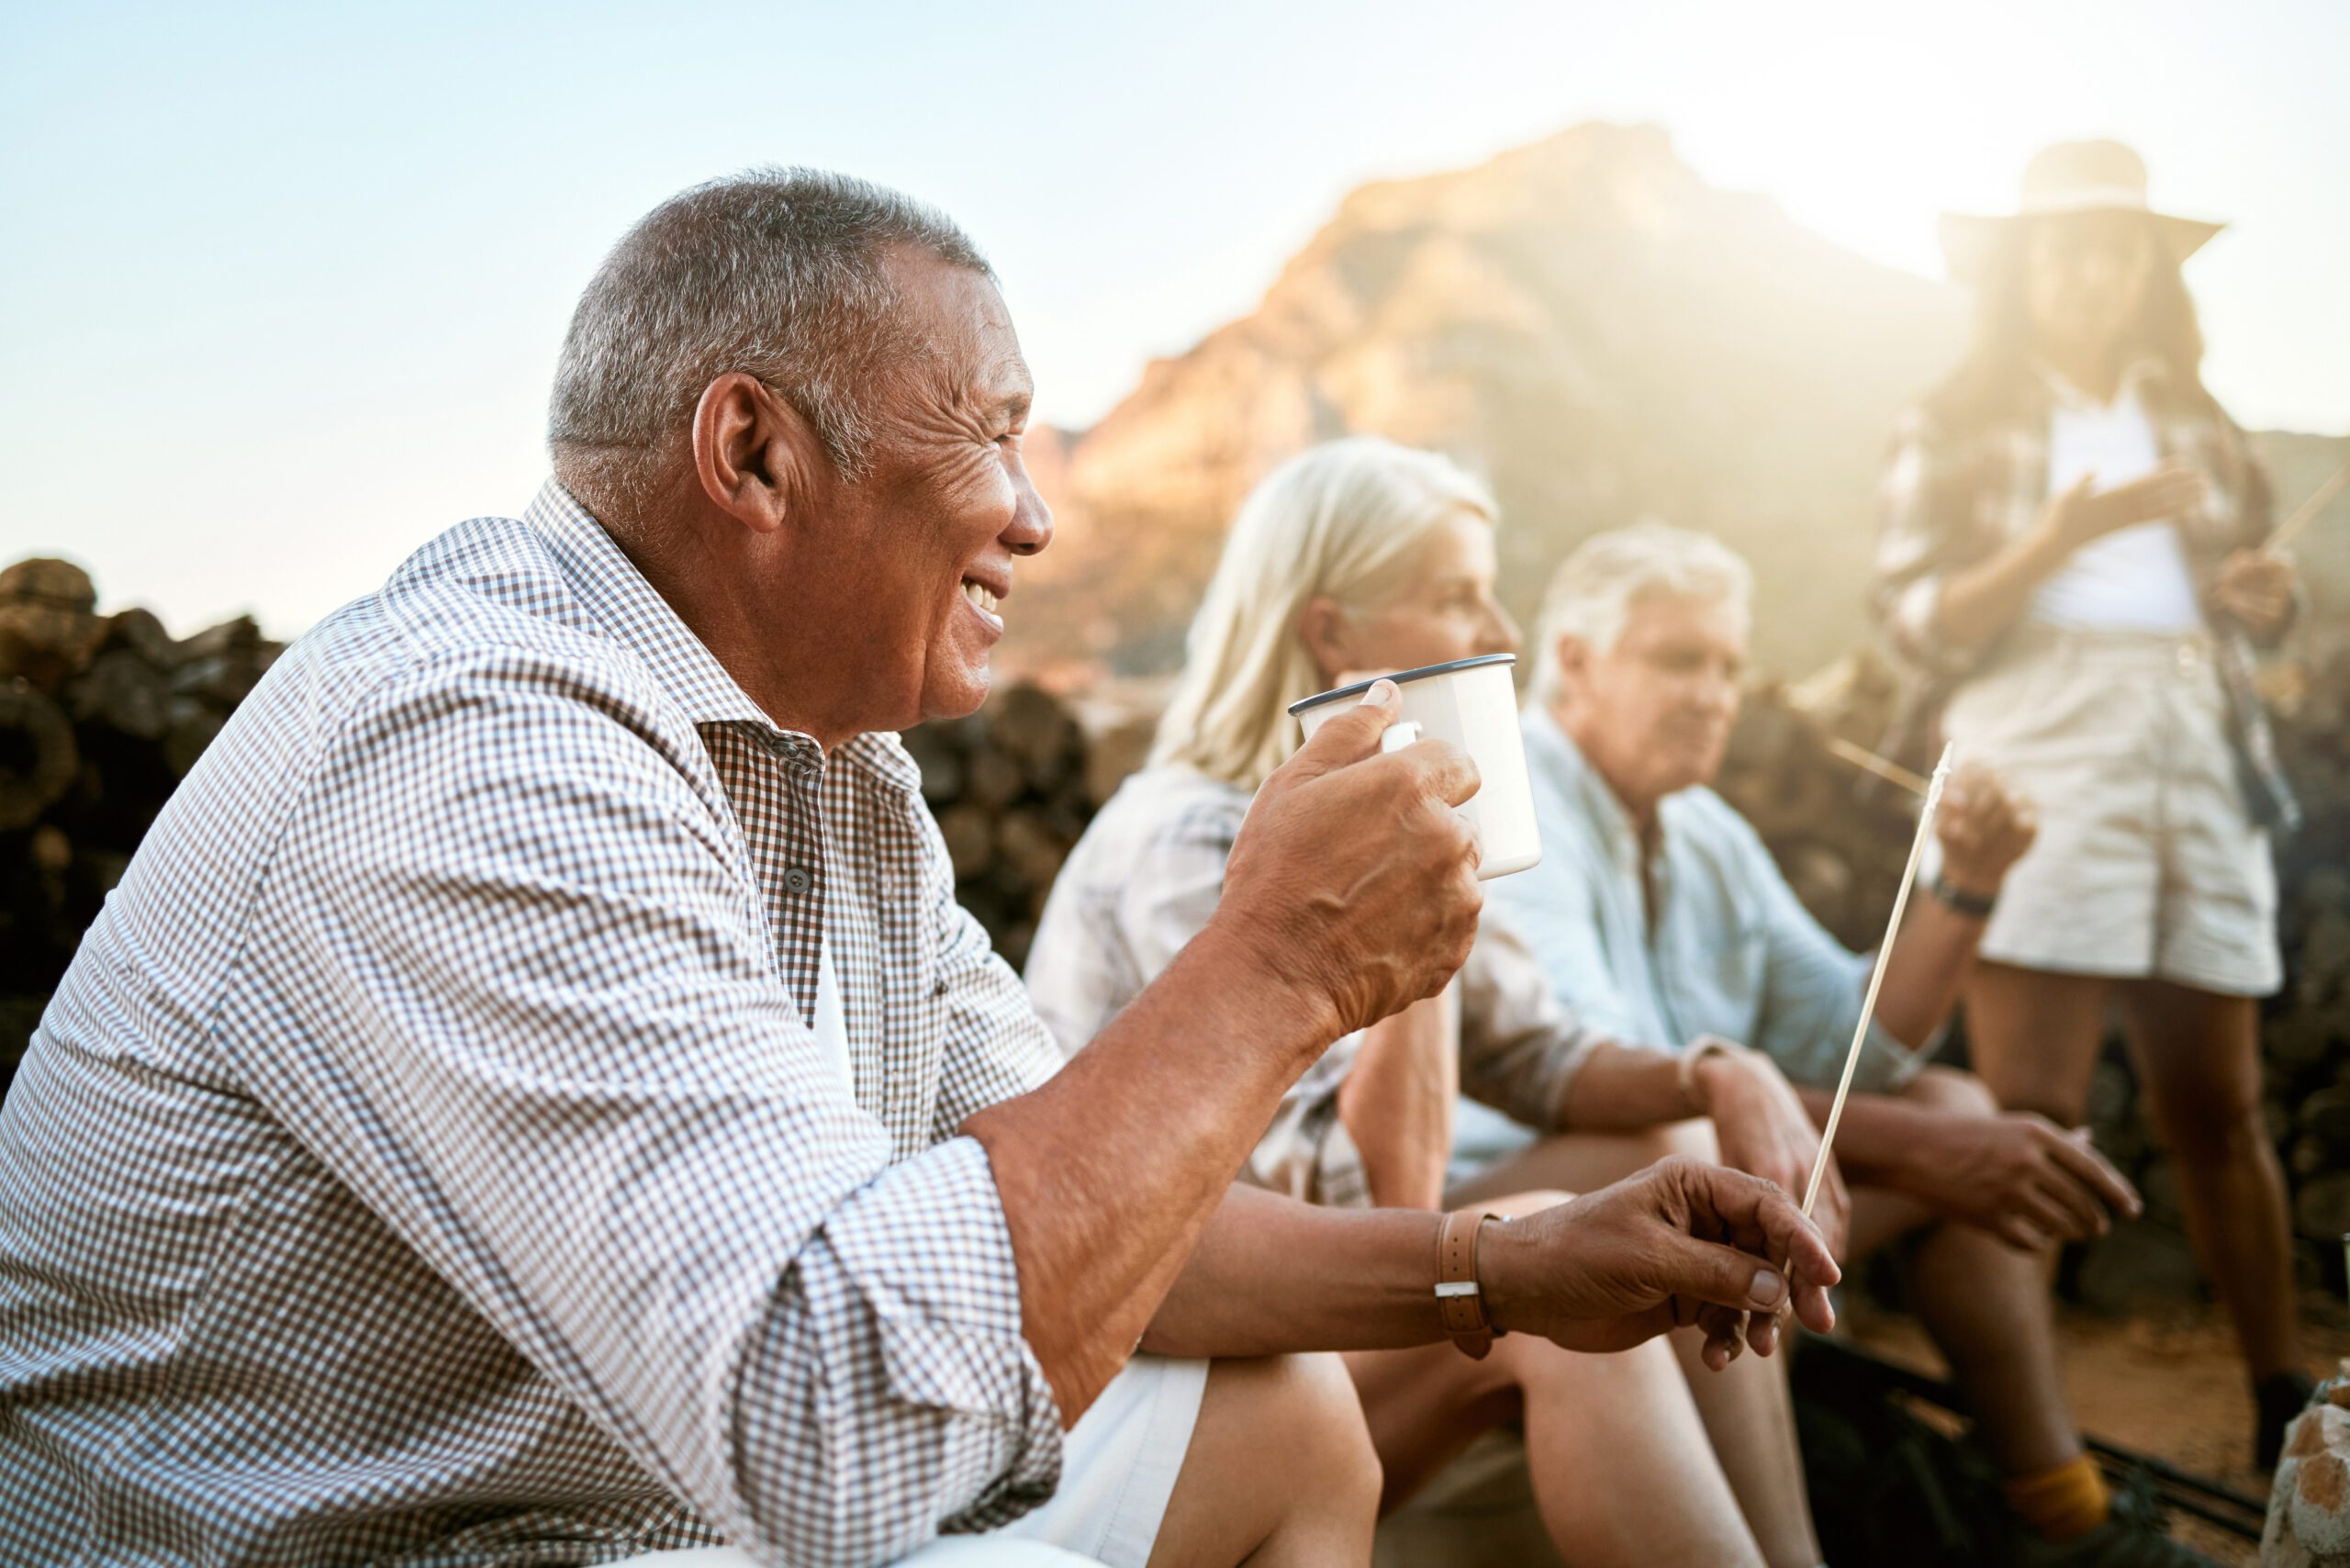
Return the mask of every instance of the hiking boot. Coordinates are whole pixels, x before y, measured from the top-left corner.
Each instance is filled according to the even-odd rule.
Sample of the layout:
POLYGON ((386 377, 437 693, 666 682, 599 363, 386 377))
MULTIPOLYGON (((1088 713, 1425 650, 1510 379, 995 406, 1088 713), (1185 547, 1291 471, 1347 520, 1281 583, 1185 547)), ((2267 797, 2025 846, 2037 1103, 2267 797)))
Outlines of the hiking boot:
POLYGON ((2142 1484, 2114 1492, 2108 1522, 2084 1535, 2064 1542, 2051 1542, 2021 1530, 2013 1562, 2020 1568, 2220 1568, 2213 1559, 2167 1537, 2159 1511, 2142 1484))
POLYGON ((2255 1465, 2263 1472, 2273 1472, 2280 1456, 2286 1428, 2308 1406, 2316 1387, 2311 1379, 2295 1371, 2266 1378, 2254 1384, 2253 1393, 2255 1406, 2255 1465))

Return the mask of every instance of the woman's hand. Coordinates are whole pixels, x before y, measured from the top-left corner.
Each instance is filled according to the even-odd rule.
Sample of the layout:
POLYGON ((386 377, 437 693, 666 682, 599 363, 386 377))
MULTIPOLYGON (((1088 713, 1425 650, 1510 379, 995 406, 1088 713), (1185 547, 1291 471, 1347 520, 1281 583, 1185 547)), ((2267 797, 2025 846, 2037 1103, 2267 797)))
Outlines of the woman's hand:
POLYGON ((1747 1346, 1769 1355, 1777 1343, 1777 1316, 1792 1297, 1796 1317, 1818 1332, 1833 1326, 1827 1291, 1841 1275, 1818 1230, 1784 1191, 1753 1176, 1676 1156, 1595 1193, 1482 1230, 1476 1268, 1492 1322, 1503 1330, 1538 1333, 1569 1349, 1602 1352, 1624 1350, 1675 1327, 1697 1322, 1706 1329, 1705 1359, 1718 1371, 1747 1346))
MULTIPOLYGON (((1703 1058, 1694 1072, 1703 1111, 1714 1123, 1722 1164, 1773 1182, 1799 1201, 1819 1153, 1818 1131, 1795 1091, 1777 1066, 1760 1051, 1733 1046, 1703 1058)), ((1849 1193, 1832 1156, 1828 1162, 1812 1217, 1830 1251, 1842 1253, 1849 1220, 1849 1193)))
POLYGON ((2028 800, 2009 791, 1997 774, 1984 765, 1970 763, 1957 768, 1946 786, 1935 828, 1942 854, 1942 875, 1960 890, 1989 899, 1996 896, 2009 869, 2029 850, 2036 836, 2037 811, 2028 800))
POLYGON ((2209 480, 2203 468, 2187 458, 2172 457, 2135 480, 2101 492, 2096 489, 2098 476, 2090 473, 2048 504, 2043 524, 2067 553, 2122 528, 2189 515, 2204 509, 2209 498, 2209 480))
POLYGON ((2297 573, 2292 557, 2281 551, 2240 549, 2228 555, 2221 566, 2211 591, 2214 605, 2257 641, 2266 641, 2282 633, 2293 611, 2297 573))

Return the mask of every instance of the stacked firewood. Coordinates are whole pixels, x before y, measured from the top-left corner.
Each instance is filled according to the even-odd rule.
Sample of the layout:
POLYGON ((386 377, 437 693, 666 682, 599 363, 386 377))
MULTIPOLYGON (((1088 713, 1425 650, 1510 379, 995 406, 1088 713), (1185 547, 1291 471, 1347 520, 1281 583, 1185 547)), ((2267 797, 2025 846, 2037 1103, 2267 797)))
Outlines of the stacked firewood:
POLYGON ((965 720, 922 725, 903 737, 922 770, 923 793, 934 811, 956 872, 958 901, 986 926, 998 950, 1016 968, 1024 964, 1046 896, 1097 804, 1088 772, 1089 745, 1076 719, 1058 700, 1033 684, 1015 685, 965 720))
POLYGON ((100 615, 88 575, 64 561, 35 557, 0 570, 0 1088, 74 950, 157 812, 278 652, 249 618, 240 618, 176 640, 152 613, 138 608, 100 615))
MULTIPOLYGON (((2350 627, 2310 633, 2301 651, 2273 670, 2270 685, 2284 756, 2308 815, 2306 826, 2277 851, 2287 985, 2264 1006, 2265 1116, 2291 1184, 2298 1264, 2303 1282, 2339 1291, 2344 1284, 2344 1234, 2350 1231, 2350 627)), ((1915 802, 1900 790, 1876 786, 1824 745, 1830 734, 1865 746, 1878 744, 1893 710, 1897 682, 1880 660, 1859 654, 1792 688, 1766 687, 1749 695, 1721 779, 1722 792, 1753 822, 1806 904, 1846 944, 1863 947, 1879 940, 1915 826, 1915 802)), ((2088 1114, 2098 1145, 2137 1182, 2147 1199, 2147 1220, 2118 1230, 2076 1259, 2066 1278, 2092 1304, 2120 1307, 2134 1299, 2196 1288, 2198 1271, 2185 1242, 2177 1176, 2150 1121, 2119 1035, 2109 1039, 2093 1087, 2088 1114)), ((1964 1062, 1963 1028, 1948 1052, 1964 1062)))

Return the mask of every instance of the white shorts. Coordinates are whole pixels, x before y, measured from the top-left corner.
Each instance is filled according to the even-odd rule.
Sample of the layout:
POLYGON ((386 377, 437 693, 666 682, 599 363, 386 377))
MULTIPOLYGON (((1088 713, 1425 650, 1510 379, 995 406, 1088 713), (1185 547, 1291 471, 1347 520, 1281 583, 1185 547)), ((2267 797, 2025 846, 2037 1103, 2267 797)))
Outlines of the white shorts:
MULTIPOLYGON (((1052 1498, 1020 1519, 984 1535, 945 1539, 898 1561, 900 1568, 1075 1568, 1091 1563, 1111 1568, 1146 1568, 1199 1416, 1210 1362, 1136 1354, 1064 1438, 1062 1476, 1052 1498)), ((703 1548, 630 1558, 617 1568, 755 1568, 754 1559, 733 1548, 703 1548)))
POLYGON ((1986 761, 2038 807, 2041 826, 2033 846, 2009 873, 1979 948, 1984 958, 2033 969, 2117 978, 2156 978, 2214 993, 2263 997, 2282 983, 2276 927, 2277 885, 2266 834, 2246 812, 2227 734, 2226 704, 2208 643, 2202 637, 2059 631, 2027 625, 2009 635, 1999 659, 1955 693, 1943 722, 1961 759, 1986 761))

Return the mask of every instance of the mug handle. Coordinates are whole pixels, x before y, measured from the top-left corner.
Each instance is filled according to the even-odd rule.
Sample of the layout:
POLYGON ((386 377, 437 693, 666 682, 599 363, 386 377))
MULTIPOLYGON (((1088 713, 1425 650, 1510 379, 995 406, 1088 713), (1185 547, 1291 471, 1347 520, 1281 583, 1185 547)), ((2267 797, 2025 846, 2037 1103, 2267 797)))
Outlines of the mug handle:
POLYGON ((1422 725, 1416 721, 1404 720, 1387 727, 1381 736, 1380 751, 1382 755, 1403 749, 1416 743, 1422 738, 1422 725))

